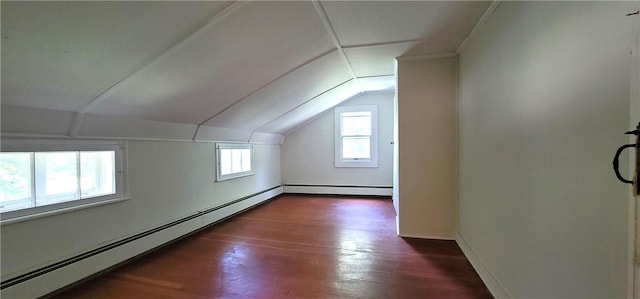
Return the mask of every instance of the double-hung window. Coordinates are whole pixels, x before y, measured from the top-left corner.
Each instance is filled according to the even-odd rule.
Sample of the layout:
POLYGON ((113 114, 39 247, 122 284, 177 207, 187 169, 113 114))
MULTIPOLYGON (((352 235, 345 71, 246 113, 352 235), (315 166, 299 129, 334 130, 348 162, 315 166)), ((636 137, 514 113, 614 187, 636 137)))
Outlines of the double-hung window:
POLYGON ((2 140, 2 152, 0 152, 0 212, 3 220, 65 209, 105 201, 124 198, 124 143, 112 141, 30 140, 2 140))
POLYGON ((378 167, 378 137, 377 114, 377 106, 348 106, 335 108, 335 167, 378 167))
POLYGON ((229 179, 252 175, 254 174, 253 165, 253 148, 251 144, 217 143, 216 148, 217 168, 216 175, 217 181, 221 181, 229 179))

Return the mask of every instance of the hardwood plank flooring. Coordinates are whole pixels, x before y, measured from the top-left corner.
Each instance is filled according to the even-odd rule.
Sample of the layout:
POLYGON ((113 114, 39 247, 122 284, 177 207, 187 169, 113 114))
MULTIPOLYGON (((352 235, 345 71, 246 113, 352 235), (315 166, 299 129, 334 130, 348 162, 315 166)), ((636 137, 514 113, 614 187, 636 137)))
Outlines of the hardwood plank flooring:
POLYGON ((412 239, 397 237, 395 229, 395 214, 391 200, 318 196, 283 195, 263 205, 159 250, 64 292, 56 294, 54 298, 285 298, 493 298, 487 289, 454 241, 412 239))

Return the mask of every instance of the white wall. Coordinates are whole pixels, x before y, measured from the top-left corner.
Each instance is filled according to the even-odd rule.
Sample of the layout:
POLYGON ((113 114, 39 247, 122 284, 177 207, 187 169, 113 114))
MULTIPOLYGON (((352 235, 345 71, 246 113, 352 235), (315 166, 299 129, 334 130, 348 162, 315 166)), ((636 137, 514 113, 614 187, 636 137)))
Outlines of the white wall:
POLYGON ((610 164, 616 148, 628 140, 622 133, 629 128, 630 90, 630 49, 635 19, 624 15, 638 9, 638 2, 502 2, 498 8, 460 56, 459 110, 460 143, 459 233, 461 242, 467 245, 475 257, 473 262, 485 270, 494 294, 519 298, 622 298, 627 296, 629 188, 616 180, 610 164))
POLYGON ((378 105, 379 151, 379 163, 377 168, 335 168, 334 163, 334 128, 335 122, 333 108, 309 123, 286 135, 282 148, 282 166, 283 184, 318 185, 377 186, 392 187, 393 123, 393 92, 381 93, 365 94, 346 101, 338 106, 378 105))
POLYGON ((280 185, 280 145, 255 145, 254 157, 256 174, 252 176, 215 183, 215 143, 172 142, 162 141, 128 141, 128 176, 130 200, 2 226, 0 249, 2 253, 1 268, 3 281, 21 274, 79 254, 106 244, 170 222, 208 208, 214 207, 280 185))
POLYGON ((457 57, 435 59, 399 59, 397 76, 398 150, 398 178, 399 232, 400 236, 446 239, 454 239, 456 232, 456 172, 457 168, 456 109, 457 57))

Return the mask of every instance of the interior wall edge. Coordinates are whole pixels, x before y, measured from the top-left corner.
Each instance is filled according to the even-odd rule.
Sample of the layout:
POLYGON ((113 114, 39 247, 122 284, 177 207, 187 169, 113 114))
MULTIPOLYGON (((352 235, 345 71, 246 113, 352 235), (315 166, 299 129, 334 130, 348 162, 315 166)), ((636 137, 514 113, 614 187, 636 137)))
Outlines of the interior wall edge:
POLYGON ((509 294, 509 293, 499 282, 495 277, 487 266, 482 260, 475 252, 471 246, 460 234, 456 234, 455 240, 465 256, 469 261, 475 270, 487 287, 491 293, 496 299, 509 298, 515 298, 509 294))

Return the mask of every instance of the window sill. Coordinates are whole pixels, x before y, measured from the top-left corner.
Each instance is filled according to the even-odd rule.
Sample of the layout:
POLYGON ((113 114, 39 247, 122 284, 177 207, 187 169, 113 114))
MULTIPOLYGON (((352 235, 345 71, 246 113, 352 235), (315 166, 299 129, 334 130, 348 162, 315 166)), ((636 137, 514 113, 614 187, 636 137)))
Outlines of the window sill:
POLYGON ((335 167, 338 168, 377 168, 378 166, 378 161, 374 160, 359 160, 361 161, 355 160, 343 160, 341 161, 335 161, 335 167))
POLYGON ((88 208, 120 202, 125 201, 131 199, 131 197, 127 196, 126 197, 110 199, 84 204, 69 207, 48 211, 21 216, 5 219, 0 219, 0 226, 2 226, 16 223, 50 216, 88 208))

